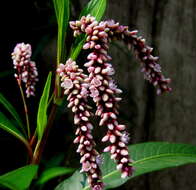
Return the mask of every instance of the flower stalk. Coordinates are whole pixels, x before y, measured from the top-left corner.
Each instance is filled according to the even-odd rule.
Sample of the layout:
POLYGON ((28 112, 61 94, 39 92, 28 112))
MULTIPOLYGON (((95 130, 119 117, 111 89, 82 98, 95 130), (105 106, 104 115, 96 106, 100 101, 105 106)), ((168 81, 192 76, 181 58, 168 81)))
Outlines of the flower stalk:
POLYGON ((31 56, 32 54, 31 45, 29 44, 20 43, 16 45, 12 54, 12 56, 14 68, 16 71, 15 75, 14 75, 17 81, 17 83, 19 87, 23 103, 26 121, 28 138, 30 139, 31 138, 31 134, 29 120, 28 110, 24 94, 22 87, 22 81, 25 85, 26 91, 25 89, 26 97, 28 98, 35 95, 35 85, 38 80, 37 76, 38 76, 37 68, 36 67, 35 62, 31 61, 31 56))

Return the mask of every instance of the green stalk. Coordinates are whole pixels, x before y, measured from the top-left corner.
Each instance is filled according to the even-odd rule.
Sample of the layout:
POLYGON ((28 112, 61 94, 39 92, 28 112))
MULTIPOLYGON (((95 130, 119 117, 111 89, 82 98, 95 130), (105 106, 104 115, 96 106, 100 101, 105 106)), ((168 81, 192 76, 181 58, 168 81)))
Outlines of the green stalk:
POLYGON ((42 138, 39 140, 37 142, 34 152, 33 157, 32 164, 39 164, 41 160, 42 154, 44 150, 46 143, 47 140, 49 135, 50 130, 54 122, 55 117, 57 108, 57 105, 55 104, 53 104, 52 107, 49 117, 47 125, 42 138))
POLYGON ((18 78, 17 81, 20 91, 23 103, 24 109, 26 120, 27 129, 28 139, 30 139, 31 134, 30 129, 29 118, 28 114, 28 110, 25 98, 21 84, 21 82, 18 78))

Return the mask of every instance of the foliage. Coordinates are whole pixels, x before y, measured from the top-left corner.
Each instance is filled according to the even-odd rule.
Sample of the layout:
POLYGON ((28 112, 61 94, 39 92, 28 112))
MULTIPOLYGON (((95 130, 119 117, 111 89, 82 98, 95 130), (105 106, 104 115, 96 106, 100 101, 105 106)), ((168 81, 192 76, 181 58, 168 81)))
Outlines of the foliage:
POLYGON ((26 166, 25 166, 16 170, 9 172, 1 176, 0 177, 0 185, 3 185, 1 186, 6 187, 12 190, 26 190, 30 185, 37 172, 38 168, 38 166, 36 165, 28 165, 26 166))
MULTIPOLYGON (((52 126, 60 113, 58 112, 62 105, 68 103, 62 97, 62 95, 59 76, 55 72, 48 71, 48 75, 39 101, 37 107, 36 119, 32 118, 33 122, 29 122, 29 117, 31 114, 28 109, 29 103, 24 96, 24 90, 19 80, 17 80, 20 90, 24 108, 24 114, 26 118, 26 124, 23 118, 9 100, 0 92, 0 103, 1 107, 0 114, 0 128, 10 134, 23 143, 26 148, 28 154, 27 165, 21 168, 9 172, 0 176, 0 186, 6 188, 13 190, 25 190, 33 187, 43 189, 44 187, 50 180, 66 176, 66 179, 56 186, 55 190, 89 190, 90 188, 87 183, 87 177, 76 169, 69 165, 69 161, 65 163, 66 167, 61 166, 65 154, 56 157, 42 167, 38 173, 38 169, 49 133, 52 126), (53 85, 52 81, 55 81, 53 85), (73 175, 69 177, 72 173, 73 175)), ((196 163, 196 146, 185 144, 179 144, 163 142, 146 142, 148 143, 137 144, 129 146, 129 152, 133 159, 132 165, 135 169, 133 176, 123 179, 119 176, 121 175, 116 169, 116 165, 110 158, 109 154, 103 153, 104 162, 101 168, 103 179, 105 185, 105 189, 109 189, 118 187, 133 178, 147 173, 160 170, 179 166, 192 163, 196 163)), ((55 67, 55 71, 59 65, 70 57, 74 60, 77 60, 87 37, 85 34, 79 36, 72 42, 69 48, 66 40, 69 31, 68 27, 70 19, 73 17, 71 10, 72 1, 67 0, 53 0, 54 9, 56 17, 58 29, 57 40, 57 55, 55 67)), ((101 21, 106 10, 107 4, 107 0, 91 0, 83 9, 78 17, 86 16, 90 14, 95 17, 97 21, 101 21)), ((0 72, 0 78, 6 77, 8 75, 12 74, 12 71, 0 72)), ((140 39, 140 44, 144 41, 140 39)), ((24 160, 24 164, 26 164, 26 160, 24 160)))
MULTIPOLYGON (((166 168, 170 168, 179 166, 192 163, 196 163, 196 146, 189 145, 185 144, 180 144, 161 142, 151 142, 147 143, 143 143, 129 146, 129 151, 132 156, 134 160, 133 165, 135 169, 134 175, 129 178, 123 179, 120 176, 120 172, 116 170, 115 162, 112 162, 108 153, 104 153, 103 156, 104 162, 102 166, 103 180, 105 185, 105 189, 115 188, 123 184, 128 180, 141 175, 151 172, 164 169, 166 168)), ((74 187, 75 190, 90 190, 85 179, 82 174, 77 171, 70 177, 57 186, 55 190, 61 190, 65 189, 70 189, 74 187), (86 184, 84 185, 81 184, 86 184)))

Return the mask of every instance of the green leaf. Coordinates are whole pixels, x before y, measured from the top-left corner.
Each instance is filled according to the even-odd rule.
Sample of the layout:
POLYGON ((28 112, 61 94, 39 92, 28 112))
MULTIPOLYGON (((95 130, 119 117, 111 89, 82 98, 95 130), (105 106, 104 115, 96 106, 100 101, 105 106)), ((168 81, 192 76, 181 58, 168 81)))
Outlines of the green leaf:
MULTIPOLYGON (((107 0, 91 0, 82 11, 80 15, 80 17, 83 16, 85 16, 89 14, 95 17, 97 21, 100 21, 102 18, 105 12, 107 4, 107 0)), ((76 60, 82 48, 85 41, 86 37, 84 34, 82 37, 78 37, 75 41, 71 49, 70 57, 74 60, 76 60)))
MULTIPOLYGON (((56 15, 58 26, 58 30, 57 49, 57 64, 56 68, 61 62, 65 62, 66 56, 66 49, 65 42, 67 31, 68 24, 70 15, 70 4, 69 0, 53 0, 54 7, 56 15)), ((60 82, 59 75, 56 75, 55 84, 56 84, 55 86, 57 87, 55 97, 54 100, 56 104, 59 100, 58 100, 61 95, 61 89, 59 84, 60 82)))
POLYGON ((91 0, 85 7, 82 11, 80 15, 80 17, 85 16, 87 16, 89 13, 90 15, 95 17, 97 21, 100 21, 104 14, 106 9, 107 4, 107 0, 91 0))
MULTIPOLYGON (((120 177, 120 173, 115 169, 115 165, 111 164, 109 161, 104 163, 103 169, 104 181, 106 184, 107 189, 117 187, 121 185, 131 178, 147 173, 167 168, 175 167, 191 163, 196 163, 196 146, 194 146, 186 144, 178 144, 162 142, 151 142, 149 143, 145 143, 133 145, 129 146, 129 150, 130 154, 135 161, 133 165, 136 170, 133 176, 129 178, 125 179, 121 179, 120 177)), ((106 153, 106 159, 109 157, 106 153)))
POLYGON ((25 138, 21 132, 12 124, 2 112, 0 112, 0 128, 12 135, 22 142, 26 147, 28 151, 29 156, 31 157, 32 155, 32 150, 30 146, 28 141, 25 138))
POLYGON ((42 173, 37 183, 37 184, 41 185, 56 177, 68 174, 73 173, 74 169, 73 168, 57 167, 52 167, 54 168, 49 168, 42 172, 42 173))
POLYGON ((50 91, 51 81, 52 74, 51 71, 48 75, 47 80, 45 84, 45 86, 40 100, 39 105, 37 117, 37 129, 38 139, 41 139, 43 135, 47 122, 47 112, 49 96, 50 91))
POLYGON ((77 37, 73 44, 71 49, 71 53, 70 56, 72 60, 76 60, 81 51, 82 48, 84 44, 86 39, 86 35, 82 34, 81 35, 77 37))
POLYGON ((14 136, 21 141, 26 144, 28 144, 28 143, 22 133, 12 124, 2 112, 0 112, 0 128, 14 136))
POLYGON ((65 57, 65 41, 67 30, 70 13, 70 4, 69 0, 53 0, 54 7, 57 20, 58 26, 58 32, 57 49, 57 64, 64 61, 65 57))
MULTIPOLYGON (((115 188, 123 184, 128 180, 137 176, 147 173, 164 169, 166 168, 170 168, 179 166, 192 163, 196 163, 196 146, 185 144, 180 144, 161 142, 152 142, 148 143, 144 143, 129 146, 129 151, 134 161, 132 166, 136 169, 133 176, 122 180, 120 172, 116 170, 116 165, 110 158, 110 154, 103 154, 104 159, 104 163, 102 167, 103 181, 105 184, 105 189, 115 188)), ((63 184, 69 185, 70 178, 60 184, 59 187, 66 187, 63 184)), ((83 188, 79 185, 76 190, 89 190, 91 189, 87 186, 83 188)), ((78 175, 76 179, 77 180, 82 178, 82 174, 78 175)), ((63 188, 55 189, 56 190, 63 190, 63 188)), ((78 180, 74 182, 78 185, 78 180)))
POLYGON ((19 115, 15 109, 9 101, 4 97, 2 93, 0 93, 0 104, 2 104, 5 108, 13 117, 20 127, 23 133, 26 135, 26 132, 23 125, 22 120, 21 120, 19 115))
POLYGON ((86 182, 86 176, 82 174, 78 171, 76 171, 71 177, 65 180, 57 186, 54 190, 66 190, 64 189, 69 190, 82 190, 82 189, 84 186, 86 182))
POLYGON ((0 177, 0 185, 4 185, 3 186, 8 188, 12 190, 26 190, 30 185, 37 172, 38 168, 38 166, 36 165, 30 165, 23 167, 5 174, 1 176, 0 177))

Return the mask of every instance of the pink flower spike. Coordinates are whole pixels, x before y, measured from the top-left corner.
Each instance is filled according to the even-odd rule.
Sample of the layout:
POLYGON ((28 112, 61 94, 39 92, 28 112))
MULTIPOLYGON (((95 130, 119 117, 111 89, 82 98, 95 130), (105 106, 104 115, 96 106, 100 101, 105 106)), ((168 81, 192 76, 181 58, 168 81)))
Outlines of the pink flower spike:
POLYGON ((26 90, 25 90, 27 98, 35 95, 35 85, 38 80, 38 74, 35 62, 31 61, 31 57, 32 53, 31 46, 30 44, 18 43, 20 44, 17 44, 13 51, 12 56, 14 68, 17 72, 18 73, 14 75, 16 79, 17 79, 19 83, 23 82, 25 84, 26 90))
MULTIPOLYGON (((79 68, 77 64, 70 59, 64 65, 60 65, 57 70, 62 82, 61 85, 64 89, 64 93, 68 95, 68 107, 71 108, 74 115, 74 124, 78 126, 75 133, 77 137, 75 138, 74 143, 78 144, 77 152, 81 155, 80 163, 82 164, 82 168, 81 172, 86 172, 87 174, 89 183, 92 188, 97 187, 102 187, 101 176, 101 171, 99 167, 100 163, 95 159, 100 157, 95 148, 95 143, 92 136, 91 131, 93 127, 89 120, 91 116, 90 107, 87 102, 87 98, 89 94, 89 83, 85 74, 83 74, 83 70, 79 68)), ((91 87, 91 92, 97 93, 99 91, 96 89, 92 89, 91 87)))

